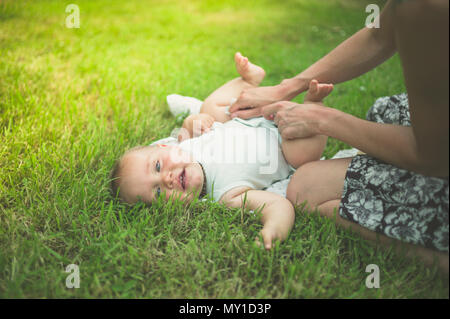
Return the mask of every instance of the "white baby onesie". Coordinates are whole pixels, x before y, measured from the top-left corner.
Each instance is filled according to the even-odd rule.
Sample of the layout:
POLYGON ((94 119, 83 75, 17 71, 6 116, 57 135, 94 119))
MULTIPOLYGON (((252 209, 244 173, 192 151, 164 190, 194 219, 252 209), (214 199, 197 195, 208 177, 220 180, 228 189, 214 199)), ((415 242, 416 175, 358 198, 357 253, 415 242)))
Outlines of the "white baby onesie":
POLYGON ((245 120, 236 118, 225 123, 214 122, 211 131, 198 137, 186 140, 179 144, 180 148, 192 154, 194 159, 202 165, 205 172, 207 192, 217 202, 228 191, 235 187, 246 186, 256 189, 263 189, 280 180, 287 178, 293 171, 283 156, 281 148, 281 137, 274 123, 261 117, 245 120))

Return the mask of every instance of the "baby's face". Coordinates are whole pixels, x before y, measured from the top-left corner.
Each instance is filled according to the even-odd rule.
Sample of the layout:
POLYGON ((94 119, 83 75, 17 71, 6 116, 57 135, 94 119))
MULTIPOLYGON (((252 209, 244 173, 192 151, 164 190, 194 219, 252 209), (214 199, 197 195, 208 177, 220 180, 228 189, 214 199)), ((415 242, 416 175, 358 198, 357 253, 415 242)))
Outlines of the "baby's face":
POLYGON ((184 201, 190 201, 201 192, 205 178, 200 164, 194 161, 189 154, 183 151, 179 147, 173 146, 164 147, 156 146, 133 151, 125 156, 122 163, 123 167, 120 175, 121 181, 120 186, 121 194, 124 200, 129 203, 135 203, 140 199, 146 203, 150 203, 159 196, 163 196, 167 199, 171 196, 177 197, 184 201))

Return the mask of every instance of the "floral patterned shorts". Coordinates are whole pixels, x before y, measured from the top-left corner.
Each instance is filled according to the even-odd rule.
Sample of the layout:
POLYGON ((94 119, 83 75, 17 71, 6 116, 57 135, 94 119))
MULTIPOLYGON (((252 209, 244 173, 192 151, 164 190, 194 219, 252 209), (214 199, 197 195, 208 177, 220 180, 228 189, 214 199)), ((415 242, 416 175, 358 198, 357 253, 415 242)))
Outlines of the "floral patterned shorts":
MULTIPOLYGON (((408 243, 417 244, 442 251, 449 252, 449 183, 448 178, 440 178, 430 177, 404 170, 383 162, 367 155, 357 155, 352 159, 346 174, 341 202, 339 209, 340 216, 369 229, 408 243)), ((402 94, 390 97, 379 98, 367 113, 367 119, 376 122, 387 123, 410 126, 410 120, 407 94, 402 94)))

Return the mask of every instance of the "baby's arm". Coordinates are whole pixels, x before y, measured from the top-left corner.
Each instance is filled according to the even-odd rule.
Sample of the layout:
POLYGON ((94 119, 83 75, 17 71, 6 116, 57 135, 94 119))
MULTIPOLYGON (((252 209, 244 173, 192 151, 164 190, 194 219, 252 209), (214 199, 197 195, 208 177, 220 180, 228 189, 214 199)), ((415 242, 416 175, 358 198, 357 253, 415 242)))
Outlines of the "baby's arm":
POLYGON ((262 208, 262 219, 263 228, 261 231, 264 243, 264 247, 267 249, 271 249, 273 240, 285 240, 293 226, 295 218, 295 213, 294 208, 290 202, 286 198, 271 192, 259 190, 254 190, 248 187, 245 186, 232 189, 223 195, 220 201, 224 203, 226 206, 234 208, 241 208, 244 204, 245 200, 245 207, 252 210, 256 210, 262 208))
POLYGON ((232 99, 236 99, 235 97, 239 95, 242 90, 252 86, 241 78, 237 78, 230 81, 212 93, 203 103, 199 114, 191 115, 184 120, 182 129, 178 135, 178 139, 180 142, 195 136, 199 136, 208 131, 215 121, 223 123, 231 120, 231 118, 227 111, 231 103, 232 99))
POLYGON ((181 129, 178 134, 178 140, 179 142, 195 137, 199 136, 209 131, 215 120, 211 115, 204 113, 198 114, 193 114, 185 118, 181 129))

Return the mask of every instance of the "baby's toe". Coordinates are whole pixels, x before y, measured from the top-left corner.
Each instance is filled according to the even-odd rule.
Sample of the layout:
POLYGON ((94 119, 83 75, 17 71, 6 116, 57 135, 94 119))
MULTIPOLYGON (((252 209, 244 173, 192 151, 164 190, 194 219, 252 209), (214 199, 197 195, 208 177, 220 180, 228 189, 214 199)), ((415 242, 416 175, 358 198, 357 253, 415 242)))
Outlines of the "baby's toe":
POLYGON ((312 94, 316 94, 318 90, 319 86, 318 82, 317 80, 313 80, 310 82, 309 91, 312 94))
POLYGON ((248 58, 244 56, 240 55, 238 58, 239 65, 243 67, 244 66, 248 63, 248 58))
POLYGON ((240 59, 241 61, 242 55, 239 53, 241 52, 236 52, 234 58, 236 65, 239 65, 240 63, 240 59))

